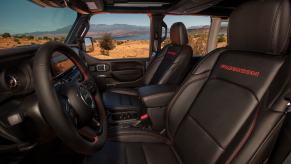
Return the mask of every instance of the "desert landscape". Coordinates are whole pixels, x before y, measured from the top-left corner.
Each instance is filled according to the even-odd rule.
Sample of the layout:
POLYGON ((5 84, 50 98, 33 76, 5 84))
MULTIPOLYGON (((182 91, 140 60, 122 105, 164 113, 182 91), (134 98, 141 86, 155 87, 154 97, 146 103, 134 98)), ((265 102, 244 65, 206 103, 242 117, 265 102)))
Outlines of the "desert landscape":
MULTIPOLYGON (((107 55, 102 54, 102 46, 100 46, 100 39, 95 39, 94 44, 94 51, 89 53, 90 55, 99 59, 105 59, 130 58, 145 58, 149 56, 149 41, 147 40, 115 40, 112 38, 112 43, 114 48, 111 50, 109 50, 107 55)), ((203 27, 191 29, 188 30, 189 40, 189 45, 192 47, 193 51, 193 55, 198 56, 202 56, 206 54, 207 52, 207 42, 209 30, 209 26, 205 26, 203 27)), ((218 39, 217 48, 224 47, 228 44, 227 43, 226 28, 222 28, 220 33, 217 39, 218 39)), ((162 43, 162 47, 165 45, 170 43, 170 39, 168 38, 162 43)))
POLYGON ((24 35, 18 36, 17 35, 13 36, 7 33, 6 34, 2 34, 0 37, 0 49, 11 48, 13 48, 21 46, 32 45, 43 44, 50 41, 54 40, 55 41, 59 41, 63 42, 64 41, 64 37, 50 37, 46 36, 42 37, 32 36, 33 35, 28 36, 24 35))
POLYGON ((114 49, 109 51, 109 55, 104 55, 101 53, 101 49, 100 44, 98 40, 97 40, 95 41, 94 42, 94 51, 89 53, 90 55, 99 59, 108 59, 127 58, 145 58, 149 56, 149 41, 145 40, 125 40, 113 41, 113 43, 115 46, 115 48, 114 49))
MULTIPOLYGON (((100 45, 98 41, 94 41, 94 51, 89 53, 91 55, 99 59, 105 59, 128 58, 143 58, 148 57, 149 53, 149 41, 145 40, 121 40, 119 41, 113 41, 115 45, 114 49, 109 51, 109 56, 103 55, 101 53, 101 49, 100 45)), ((0 37, 0 49, 8 48, 12 48, 22 46, 28 45, 43 44, 54 39, 39 39, 17 38, 13 37, 7 38, 0 37)), ((190 35, 189 39, 189 43, 190 45, 193 49, 195 55, 202 55, 206 54, 207 36, 195 36, 191 37, 190 35)), ((226 39, 222 42, 218 42, 218 46, 216 47, 225 47, 227 43, 226 44, 226 39)), ((171 41, 165 40, 162 45, 163 46, 171 41)))
MULTIPOLYGON (((104 60, 108 59, 127 58, 145 58, 149 56, 149 41, 145 40, 117 40, 119 41, 114 40, 113 43, 115 46, 113 50, 109 50, 109 55, 103 55, 101 52, 101 48, 98 40, 94 40, 94 51, 89 53, 90 55, 99 59, 104 59, 104 60)), ((18 38, 12 37, 6 38, 0 37, 0 49, 8 48, 12 48, 21 46, 39 44, 43 44, 49 41, 53 40, 54 39, 33 38, 35 39, 22 38, 18 38)), ((194 55, 203 55, 207 53, 206 47, 207 43, 207 34, 202 34, 202 36, 192 35, 189 36, 189 44, 193 49, 194 55)), ((227 45, 226 41, 226 37, 224 42, 218 42, 218 46, 216 47, 224 47, 227 45)), ((162 46, 169 43, 169 39, 166 39, 162 44, 162 46)))
POLYGON ((13 37, 6 38, 2 37, 0 37, 0 49, 11 48, 13 48, 21 46, 30 45, 39 44, 43 44, 47 42, 48 42, 48 40, 38 39, 19 38, 13 37))
MULTIPOLYGON (((149 55, 149 31, 148 27, 128 25, 124 24, 118 24, 110 25, 99 24, 93 25, 87 35, 94 38, 94 51, 89 53, 90 55, 99 59, 104 59, 137 58, 147 58, 149 55), (103 39, 106 34, 107 38, 103 39), (105 43, 105 46, 101 43, 105 43)), ((65 27, 56 31, 48 32, 36 32, 25 34, 11 35, 8 33, 4 33, 0 35, 0 49, 8 48, 12 48, 20 46, 39 44, 43 44, 49 41, 64 41, 64 37, 63 30, 69 28, 65 27)), ((209 26, 199 26, 197 27, 192 27, 188 28, 189 41, 189 45, 193 48, 193 56, 199 56, 207 54, 207 43, 209 28, 209 26)), ((220 32, 218 38, 218 42, 217 47, 223 47, 227 45, 227 37, 226 35, 227 27, 223 27, 220 32)), ((170 43, 169 37, 162 43, 162 47, 166 44, 170 43)))

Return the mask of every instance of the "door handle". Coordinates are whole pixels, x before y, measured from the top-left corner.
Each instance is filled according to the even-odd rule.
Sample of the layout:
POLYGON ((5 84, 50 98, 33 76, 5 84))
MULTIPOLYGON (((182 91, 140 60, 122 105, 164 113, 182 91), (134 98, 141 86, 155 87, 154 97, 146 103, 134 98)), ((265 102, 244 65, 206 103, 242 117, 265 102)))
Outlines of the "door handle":
POLYGON ((109 70, 109 66, 106 64, 97 64, 96 67, 97 72, 105 72, 109 70))

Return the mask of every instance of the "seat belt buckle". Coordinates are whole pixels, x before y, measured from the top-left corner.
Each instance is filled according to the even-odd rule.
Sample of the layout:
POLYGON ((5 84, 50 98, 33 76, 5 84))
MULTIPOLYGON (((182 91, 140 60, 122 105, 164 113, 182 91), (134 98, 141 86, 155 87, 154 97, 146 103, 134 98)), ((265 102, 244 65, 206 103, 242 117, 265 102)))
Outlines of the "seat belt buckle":
POLYGON ((149 119, 149 115, 148 114, 144 114, 140 116, 140 120, 143 121, 147 121, 145 120, 149 119))
POLYGON ((148 128, 152 125, 151 124, 150 118, 148 114, 144 114, 140 116, 139 121, 136 122, 133 126, 133 127, 140 128, 148 128))

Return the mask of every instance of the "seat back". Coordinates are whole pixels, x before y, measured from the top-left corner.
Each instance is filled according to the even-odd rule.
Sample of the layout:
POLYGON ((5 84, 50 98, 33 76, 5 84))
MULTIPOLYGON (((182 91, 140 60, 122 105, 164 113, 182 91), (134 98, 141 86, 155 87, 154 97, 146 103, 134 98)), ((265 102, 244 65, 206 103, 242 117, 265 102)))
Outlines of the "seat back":
POLYGON ((181 83, 188 71, 191 63, 191 59, 193 52, 191 47, 187 45, 188 43, 188 37, 185 25, 180 22, 173 24, 170 30, 170 34, 171 44, 165 46, 161 51, 153 60, 149 65, 147 70, 145 74, 144 82, 146 85, 155 84, 177 84, 181 83))
POLYGON ((286 76, 286 72, 290 69, 287 55, 284 56, 288 41, 289 21, 289 4, 288 0, 278 0, 280 1, 250 2, 243 5, 233 12, 230 18, 228 40, 229 44, 228 48, 217 49, 207 55, 191 73, 187 78, 169 105, 168 109, 167 126, 167 132, 178 155, 183 163, 187 164, 196 163, 263 163, 267 158, 270 152, 284 118, 284 112, 287 102, 280 97, 287 86, 290 77, 286 76))

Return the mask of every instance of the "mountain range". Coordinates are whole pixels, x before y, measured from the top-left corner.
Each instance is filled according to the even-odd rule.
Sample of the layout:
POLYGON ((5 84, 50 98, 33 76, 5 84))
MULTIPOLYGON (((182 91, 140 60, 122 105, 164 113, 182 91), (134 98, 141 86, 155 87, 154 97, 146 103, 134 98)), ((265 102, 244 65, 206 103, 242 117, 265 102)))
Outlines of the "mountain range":
MULTIPOLYGON (((108 33, 110 32, 111 34, 114 38, 121 37, 127 37, 136 36, 149 35, 150 29, 150 27, 146 26, 140 26, 124 24, 114 24, 110 25, 102 24, 92 24, 91 23, 89 33, 88 31, 87 36, 90 36, 96 38, 100 38, 103 34, 108 33)), ((69 31, 71 27, 72 26, 65 26, 65 27, 58 29, 54 31, 39 31, 30 33, 20 34, 18 35, 24 35, 43 36, 65 36, 69 31)), ((207 26, 192 26, 187 29, 190 31, 195 31, 199 32, 199 30, 202 30, 209 29, 209 25, 205 25, 207 26)), ((227 27, 222 27, 221 33, 225 33, 227 29, 227 27)))
MULTIPOLYGON (((124 24, 115 24, 111 25, 101 24, 92 24, 91 23, 89 33, 88 31, 87 36, 91 36, 92 37, 97 38, 101 37, 104 33, 108 33, 110 32, 113 37, 122 37, 131 36, 148 35, 150 30, 149 27, 145 26, 140 26, 124 24)), ((39 37, 40 36, 64 36, 70 31, 71 27, 70 25, 53 31, 38 31, 29 33, 17 34, 20 35, 31 35, 39 37)))
POLYGON ((87 32, 87 36, 91 36, 92 37, 97 38, 101 37, 104 33, 106 33, 110 32, 113 37, 123 37, 134 36, 145 35, 149 35, 150 29, 149 27, 145 26, 140 26, 124 24, 115 24, 111 25, 101 24, 92 24, 91 26, 90 24, 90 29, 88 33, 87 32))
POLYGON ((18 35, 26 35, 41 36, 63 36, 68 35, 66 34, 70 31, 71 27, 72 26, 65 26, 65 27, 57 29, 58 30, 50 31, 38 31, 29 33, 17 34, 18 35))

